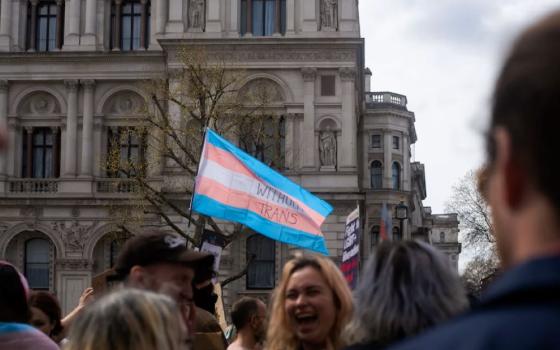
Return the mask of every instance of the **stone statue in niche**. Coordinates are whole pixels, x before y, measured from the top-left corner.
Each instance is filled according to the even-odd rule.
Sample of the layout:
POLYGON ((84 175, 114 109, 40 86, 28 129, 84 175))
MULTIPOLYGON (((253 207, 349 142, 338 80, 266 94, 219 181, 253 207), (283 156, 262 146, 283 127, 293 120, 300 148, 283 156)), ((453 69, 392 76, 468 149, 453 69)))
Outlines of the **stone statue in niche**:
POLYGON ((320 14, 321 26, 321 30, 337 30, 338 26, 338 0, 321 0, 320 14))
POLYGON ((205 14, 205 0, 190 0, 189 13, 189 27, 193 29, 203 30, 204 26, 205 14))
POLYGON ((327 126, 326 130, 320 132, 320 138, 319 146, 320 156, 320 162, 322 167, 335 167, 336 165, 337 144, 335 131, 331 130, 330 126, 327 126))

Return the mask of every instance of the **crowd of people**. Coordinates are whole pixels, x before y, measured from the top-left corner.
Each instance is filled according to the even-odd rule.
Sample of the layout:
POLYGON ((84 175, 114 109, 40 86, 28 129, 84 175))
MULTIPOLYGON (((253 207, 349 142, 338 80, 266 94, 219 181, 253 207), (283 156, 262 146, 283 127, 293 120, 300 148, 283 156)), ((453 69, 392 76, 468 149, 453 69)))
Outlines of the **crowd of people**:
POLYGON ((157 231, 139 234, 127 241, 117 260, 112 281, 121 281, 109 292, 98 296, 92 288, 85 291, 77 308, 63 319, 57 299, 49 293, 30 291, 24 276, 10 263, 0 261, 0 349, 126 350, 130 349, 327 350, 352 349, 560 349, 560 184, 550 166, 556 155, 555 133, 560 129, 560 100, 556 94, 560 91, 560 12, 556 12, 527 29, 515 43, 497 81, 487 142, 488 159, 480 186, 491 207, 497 245, 504 271, 475 304, 470 304, 458 276, 442 254, 426 243, 414 241, 395 242, 385 241, 377 246, 364 266, 358 288, 352 293, 336 264, 328 257, 310 254, 297 255, 286 263, 279 281, 269 300, 244 297, 234 302, 230 315, 237 336, 227 340, 214 314, 216 297, 213 291, 213 256, 189 249, 185 240, 172 234, 157 231))

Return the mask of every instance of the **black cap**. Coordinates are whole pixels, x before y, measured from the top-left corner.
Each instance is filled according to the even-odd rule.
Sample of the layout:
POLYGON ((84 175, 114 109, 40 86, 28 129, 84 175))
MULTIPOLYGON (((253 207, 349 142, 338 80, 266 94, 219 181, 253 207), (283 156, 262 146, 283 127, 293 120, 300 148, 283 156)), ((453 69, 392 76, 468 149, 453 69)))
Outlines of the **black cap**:
POLYGON ((211 254, 198 252, 187 248, 187 243, 186 239, 175 234, 159 232, 151 232, 137 235, 126 241, 117 259, 114 269, 118 276, 122 278, 126 277, 129 273, 132 267, 136 265, 142 266, 146 266, 159 263, 174 263, 187 265, 196 269, 202 266, 212 268, 215 257, 211 254))

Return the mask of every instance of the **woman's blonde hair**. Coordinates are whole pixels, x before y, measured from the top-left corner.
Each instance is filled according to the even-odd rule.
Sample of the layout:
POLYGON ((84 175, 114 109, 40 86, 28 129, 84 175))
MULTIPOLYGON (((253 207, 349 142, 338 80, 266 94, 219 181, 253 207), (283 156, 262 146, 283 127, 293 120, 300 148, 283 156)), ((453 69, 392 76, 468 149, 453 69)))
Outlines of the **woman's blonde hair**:
POLYGON ((311 267, 317 270, 321 274, 332 291, 336 309, 337 309, 336 320, 327 340, 327 350, 333 350, 340 349, 344 344, 342 338, 342 333, 344 328, 351 318, 352 312, 352 295, 347 283, 339 269, 329 258, 316 255, 300 255, 289 261, 285 264, 280 282, 273 294, 272 310, 267 335, 266 350, 296 350, 300 348, 300 343, 290 326, 285 310, 286 291, 289 280, 293 273, 306 267, 311 267))
POLYGON ((182 320, 174 301, 167 296, 137 289, 122 289, 105 296, 84 310, 71 327, 67 343, 63 350, 154 350, 176 350, 185 348, 185 343, 181 340, 187 338, 186 329, 181 327, 182 320))

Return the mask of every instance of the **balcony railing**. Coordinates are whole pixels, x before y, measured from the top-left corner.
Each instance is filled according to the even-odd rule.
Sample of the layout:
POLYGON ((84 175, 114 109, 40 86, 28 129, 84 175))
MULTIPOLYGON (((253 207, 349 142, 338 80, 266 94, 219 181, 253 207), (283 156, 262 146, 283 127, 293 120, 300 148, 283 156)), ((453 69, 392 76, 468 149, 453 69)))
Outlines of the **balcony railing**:
POLYGON ((381 105, 386 106, 392 106, 404 109, 406 110, 407 100, 406 96, 390 92, 367 92, 365 98, 366 96, 366 106, 374 108, 381 105))
POLYGON ((96 183, 97 183, 97 192, 102 193, 138 193, 139 189, 138 183, 133 179, 98 179, 96 183))
POLYGON ((9 192, 14 193, 54 193, 58 192, 58 179, 12 179, 8 180, 8 184, 9 192))

